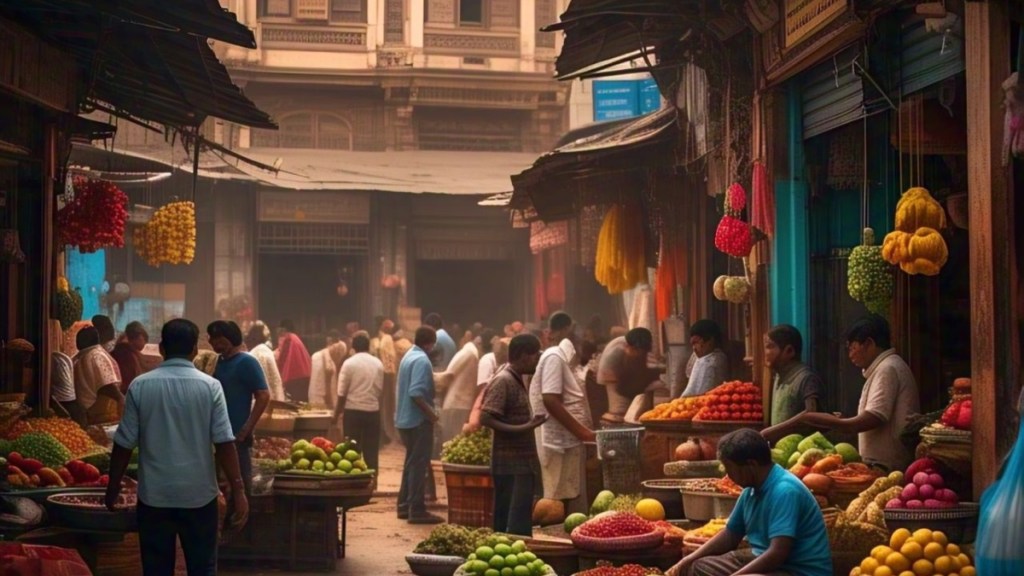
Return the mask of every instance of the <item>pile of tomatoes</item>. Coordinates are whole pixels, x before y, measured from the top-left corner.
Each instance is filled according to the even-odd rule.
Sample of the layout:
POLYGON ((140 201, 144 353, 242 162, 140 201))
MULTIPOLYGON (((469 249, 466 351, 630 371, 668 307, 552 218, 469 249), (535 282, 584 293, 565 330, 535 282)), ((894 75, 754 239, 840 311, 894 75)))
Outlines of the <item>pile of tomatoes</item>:
POLYGON ((663 573, 657 568, 649 568, 636 564, 627 564, 620 567, 616 567, 609 565, 599 565, 597 567, 577 573, 577 576, 640 576, 659 575, 663 573))
POLYGON ((581 525, 578 529, 580 535, 593 538, 611 538, 646 535, 654 530, 652 523, 632 513, 618 513, 612 515, 596 518, 581 525))
POLYGON ((761 390, 753 384, 736 381, 724 384, 714 389, 706 395, 706 404, 693 419, 705 421, 749 421, 754 422, 763 420, 763 408, 761 390))

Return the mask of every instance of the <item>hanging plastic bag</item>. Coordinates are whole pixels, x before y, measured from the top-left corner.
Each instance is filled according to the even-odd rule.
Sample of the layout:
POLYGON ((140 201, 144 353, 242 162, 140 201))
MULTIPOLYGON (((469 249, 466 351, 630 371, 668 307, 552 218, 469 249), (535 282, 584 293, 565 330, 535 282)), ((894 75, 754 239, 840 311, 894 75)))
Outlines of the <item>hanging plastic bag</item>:
POLYGON ((1021 544, 1024 540, 1024 427, 1022 427, 1001 477, 982 496, 976 548, 976 565, 978 574, 986 576, 1019 576, 1024 574, 1024 553, 1021 549, 1021 544))

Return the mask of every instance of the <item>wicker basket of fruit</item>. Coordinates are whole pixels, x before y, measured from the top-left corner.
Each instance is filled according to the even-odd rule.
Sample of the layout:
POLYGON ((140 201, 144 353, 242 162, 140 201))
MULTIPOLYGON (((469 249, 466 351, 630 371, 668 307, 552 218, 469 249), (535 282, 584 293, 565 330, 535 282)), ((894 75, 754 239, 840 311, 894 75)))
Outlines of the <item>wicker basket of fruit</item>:
POLYGON ((888 529, 892 531, 902 528, 906 528, 912 532, 922 528, 926 528, 943 532, 950 540, 961 544, 974 542, 977 530, 979 515, 979 505, 971 502, 962 502, 953 507, 931 509, 927 508, 913 509, 904 509, 888 508, 884 510, 885 521, 888 529))
POLYGON ((617 552, 647 550, 660 547, 664 543, 665 532, 646 520, 632 513, 624 512, 611 512, 601 514, 579 526, 572 531, 570 538, 575 546, 580 549, 595 552, 617 552))
POLYGON ((70 492, 51 495, 46 502, 46 507, 56 524, 70 528, 94 531, 131 532, 137 531, 136 513, 135 509, 137 500, 135 493, 123 493, 119 498, 117 510, 111 511, 106 508, 103 493, 89 492, 70 492))

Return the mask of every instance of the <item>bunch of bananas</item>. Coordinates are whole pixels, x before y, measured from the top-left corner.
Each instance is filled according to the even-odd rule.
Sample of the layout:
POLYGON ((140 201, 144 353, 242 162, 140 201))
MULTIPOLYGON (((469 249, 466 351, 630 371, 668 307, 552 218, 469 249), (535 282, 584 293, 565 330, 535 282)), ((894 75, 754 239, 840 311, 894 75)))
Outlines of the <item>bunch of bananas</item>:
POLYGON ((194 203, 189 201, 176 201, 157 209, 149 222, 135 229, 133 239, 136 253, 151 266, 158 267, 162 264, 189 264, 194 260, 196 244, 196 220, 194 203))
POLYGON ((626 205, 615 205, 606 213, 598 238, 595 271, 595 279, 608 290, 609 294, 618 294, 633 288, 638 284, 646 280, 646 265, 645 232, 643 226, 643 217, 638 206, 634 202, 626 205))
POLYGON ((850 254, 848 266, 848 292, 853 299, 865 304, 869 311, 887 317, 894 290, 894 282, 889 263, 882 257, 882 247, 875 245, 875 238, 873 229, 865 228, 863 232, 863 241, 862 245, 855 247, 850 254))

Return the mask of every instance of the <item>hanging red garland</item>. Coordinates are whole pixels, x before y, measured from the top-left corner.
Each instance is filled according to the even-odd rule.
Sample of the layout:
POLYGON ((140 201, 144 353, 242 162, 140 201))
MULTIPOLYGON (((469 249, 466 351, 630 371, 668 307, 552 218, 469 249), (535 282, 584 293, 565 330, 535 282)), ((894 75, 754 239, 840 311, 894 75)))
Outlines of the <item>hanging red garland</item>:
POLYGON ((74 199, 57 212, 57 222, 60 244, 77 247, 80 252, 91 253, 103 248, 124 246, 125 229, 128 218, 127 210, 128 198, 126 194, 110 182, 94 180, 79 176, 73 179, 74 199))

